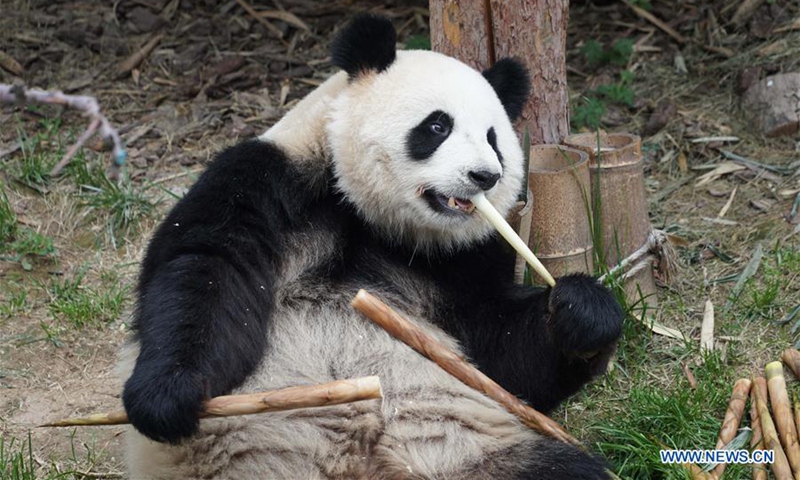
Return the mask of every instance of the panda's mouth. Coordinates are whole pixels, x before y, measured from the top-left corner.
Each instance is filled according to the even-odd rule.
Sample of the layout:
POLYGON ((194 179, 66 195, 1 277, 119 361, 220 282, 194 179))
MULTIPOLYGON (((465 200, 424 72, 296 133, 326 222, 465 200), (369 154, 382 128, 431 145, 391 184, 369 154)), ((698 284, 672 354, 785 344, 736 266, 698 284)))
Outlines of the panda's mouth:
POLYGON ((476 208, 470 200, 450 196, 450 197, 440 194, 432 190, 426 190, 423 194, 423 196, 434 211, 450 215, 470 215, 476 208))

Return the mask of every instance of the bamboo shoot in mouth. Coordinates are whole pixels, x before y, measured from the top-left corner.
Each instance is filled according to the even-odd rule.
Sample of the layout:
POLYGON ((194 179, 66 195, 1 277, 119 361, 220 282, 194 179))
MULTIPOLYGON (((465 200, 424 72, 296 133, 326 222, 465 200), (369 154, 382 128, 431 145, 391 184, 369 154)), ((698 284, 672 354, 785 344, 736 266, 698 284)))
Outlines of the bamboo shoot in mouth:
POLYGON ((552 288, 555 284, 555 280, 526 244, 488 200, 482 192, 471 199, 472 203, 476 208, 486 219, 526 261, 534 270, 552 288))

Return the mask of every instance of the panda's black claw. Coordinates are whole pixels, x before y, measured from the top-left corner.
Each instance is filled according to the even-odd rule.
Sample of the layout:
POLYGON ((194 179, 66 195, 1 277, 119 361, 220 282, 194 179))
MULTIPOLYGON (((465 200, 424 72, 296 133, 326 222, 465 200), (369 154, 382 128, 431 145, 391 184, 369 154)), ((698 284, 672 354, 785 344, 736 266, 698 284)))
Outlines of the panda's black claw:
POLYGON ((149 374, 138 367, 126 383, 123 393, 123 402, 131 424, 142 434, 155 441, 177 444, 196 433, 199 428, 199 415, 206 397, 202 383, 188 374, 174 374, 166 378, 162 375, 149 374))
POLYGON ((550 313, 549 326, 553 342, 559 350, 585 358, 603 357, 609 350, 613 351, 622 330, 623 311, 609 290, 594 279, 584 274, 572 274, 558 279, 550 295, 549 306, 550 313))

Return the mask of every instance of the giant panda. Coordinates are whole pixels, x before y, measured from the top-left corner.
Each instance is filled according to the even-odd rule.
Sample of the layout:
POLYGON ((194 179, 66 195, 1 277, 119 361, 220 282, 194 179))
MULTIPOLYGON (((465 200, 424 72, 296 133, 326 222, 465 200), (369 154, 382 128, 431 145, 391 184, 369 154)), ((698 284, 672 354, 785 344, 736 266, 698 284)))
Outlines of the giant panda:
POLYGON ((505 58, 481 73, 452 58, 430 51, 396 51, 395 31, 388 19, 364 14, 342 29, 332 46, 332 62, 343 70, 326 81, 259 138, 238 144, 219 154, 155 232, 142 263, 132 338, 123 351, 124 405, 133 427, 127 434, 126 460, 131 478, 176 479, 470 478, 605 479, 605 462, 579 449, 535 433, 493 401, 465 385, 355 312, 348 304, 360 287, 371 291, 538 410, 548 412, 605 369, 621 332, 622 311, 608 290, 586 275, 560 277, 553 290, 514 285, 511 280, 514 255, 467 200, 482 191, 501 212, 509 212, 521 188, 524 157, 511 124, 520 114, 530 88, 528 74, 519 62, 505 58), (210 397, 312 384, 368 375, 381 377, 385 399, 338 406, 198 421, 203 402, 210 397))

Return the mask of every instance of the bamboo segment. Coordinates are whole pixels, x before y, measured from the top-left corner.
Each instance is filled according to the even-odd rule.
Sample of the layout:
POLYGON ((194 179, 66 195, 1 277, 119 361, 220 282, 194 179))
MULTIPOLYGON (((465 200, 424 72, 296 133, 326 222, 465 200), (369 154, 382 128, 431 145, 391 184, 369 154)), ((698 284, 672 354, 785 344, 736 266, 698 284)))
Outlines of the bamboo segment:
POLYGON ((788 349, 783 352, 781 357, 784 363, 788 366, 795 376, 796 379, 800 380, 800 351, 793 349, 788 349))
MULTIPOLYGON (((715 449, 721 449, 726 445, 733 440, 741 422, 744 412, 749 391, 751 387, 751 380, 747 379, 739 379, 734 384, 730 400, 718 437, 715 449)), ((727 465, 721 462, 714 470, 714 474, 718 477, 721 476, 727 465)))
POLYGON ((461 382, 493 399, 517 417, 527 426, 543 434, 573 445, 581 446, 580 442, 565 431, 561 425, 534 409, 524 404, 518 399, 484 374, 468 363, 465 359, 453 352, 421 329, 401 316, 379 299, 364 290, 360 290, 351 302, 352 306, 390 334, 434 362, 461 382))
POLYGON ((800 480, 800 445, 798 445, 797 432, 785 382, 782 363, 777 361, 768 364, 765 368, 770 400, 774 416, 774 420, 788 460, 794 474, 794 478, 800 480))
MULTIPOLYGON (((750 413, 751 427, 753 434, 751 440, 751 450, 764 450, 764 445, 760 418, 758 412, 756 397, 757 383, 753 379, 750 392, 750 413)), ((757 464, 753 464, 753 480, 767 480, 767 467, 762 463, 757 464)))
MULTIPOLYGON (((218 396, 208 401, 205 406, 205 411, 199 416, 203 418, 237 416, 268 412, 275 412, 295 409, 330 406, 366 400, 383 398, 379 376, 370 376, 360 378, 341 380, 310 386, 301 386, 250 394, 218 396)), ((114 425, 130 423, 124 410, 105 414, 96 414, 85 417, 60 420, 45 424, 40 427, 53 427, 114 425)))
POLYGON ((790 480, 793 478, 790 465, 781 445, 775 426, 769 412, 767 401, 767 387, 765 377, 758 377, 754 380, 756 396, 756 402, 760 419, 765 448, 773 450, 774 456, 774 461, 771 466, 772 472, 777 480, 790 480))
POLYGON ((471 199, 472 203, 487 220, 529 264, 546 282, 551 287, 555 286, 555 281, 552 276, 528 247, 503 217, 486 198, 482 192, 471 199))
POLYGON ((797 396, 793 394, 794 413, 795 423, 798 430, 800 436, 800 401, 798 401, 797 396))

